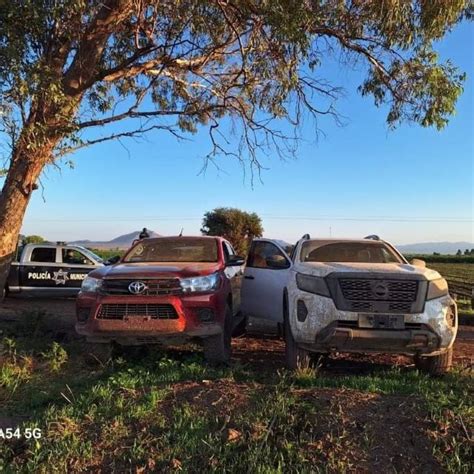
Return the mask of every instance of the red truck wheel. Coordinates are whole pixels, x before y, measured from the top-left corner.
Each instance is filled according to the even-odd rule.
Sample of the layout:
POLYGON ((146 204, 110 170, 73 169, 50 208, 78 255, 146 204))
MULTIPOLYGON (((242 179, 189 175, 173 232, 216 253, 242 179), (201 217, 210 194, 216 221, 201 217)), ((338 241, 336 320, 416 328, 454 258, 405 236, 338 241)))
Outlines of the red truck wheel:
POLYGON ((231 347, 232 325, 232 311, 231 309, 227 304, 225 312, 225 318, 223 327, 223 331, 219 334, 214 336, 208 337, 203 340, 204 352, 204 356, 207 361, 213 363, 229 363, 231 356, 231 347))

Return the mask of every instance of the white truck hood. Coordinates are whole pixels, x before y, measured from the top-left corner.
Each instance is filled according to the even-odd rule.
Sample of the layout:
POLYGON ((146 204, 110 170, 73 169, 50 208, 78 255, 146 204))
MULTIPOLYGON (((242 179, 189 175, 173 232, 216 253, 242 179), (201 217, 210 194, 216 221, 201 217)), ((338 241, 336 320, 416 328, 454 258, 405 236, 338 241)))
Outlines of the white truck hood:
POLYGON ((293 267, 294 271, 301 273, 324 277, 333 272, 370 273, 374 273, 378 274, 385 273, 389 276, 394 276, 395 274, 414 275, 424 276, 428 280, 433 280, 441 278, 440 274, 434 270, 426 268, 422 268, 407 264, 390 263, 386 264, 368 263, 342 263, 296 262, 293 267))

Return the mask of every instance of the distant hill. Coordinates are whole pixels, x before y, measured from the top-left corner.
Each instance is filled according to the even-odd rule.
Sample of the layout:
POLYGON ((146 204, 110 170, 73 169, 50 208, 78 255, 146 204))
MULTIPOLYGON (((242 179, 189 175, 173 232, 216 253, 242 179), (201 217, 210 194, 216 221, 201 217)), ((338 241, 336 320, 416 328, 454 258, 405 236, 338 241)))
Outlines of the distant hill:
POLYGON ((459 248, 463 253, 465 249, 470 249, 474 248, 474 242, 427 242, 425 243, 418 243, 402 245, 398 245, 397 248, 399 251, 405 254, 432 254, 435 252, 442 254, 455 254, 459 248))
MULTIPOLYGON (((121 235, 109 241, 102 241, 80 240, 69 242, 72 244, 80 245, 91 248, 104 249, 126 249, 130 247, 133 241, 137 238, 141 231, 142 230, 138 230, 127 234, 121 235)), ((153 231, 149 230, 150 237, 158 237, 161 235, 153 231)))

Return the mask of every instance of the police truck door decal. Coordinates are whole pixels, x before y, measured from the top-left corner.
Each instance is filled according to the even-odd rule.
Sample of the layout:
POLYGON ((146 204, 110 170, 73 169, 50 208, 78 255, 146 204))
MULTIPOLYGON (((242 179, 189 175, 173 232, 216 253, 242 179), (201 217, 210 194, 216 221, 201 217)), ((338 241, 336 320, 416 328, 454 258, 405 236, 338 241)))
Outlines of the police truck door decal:
POLYGON ((79 287, 87 274, 92 269, 76 269, 74 273, 61 269, 57 270, 50 267, 48 270, 39 269, 39 266, 27 267, 25 272, 26 280, 23 285, 28 286, 47 287, 56 286, 79 287), (85 273, 77 273, 82 270, 85 273), (66 284, 67 282, 71 283, 66 284))
POLYGON ((61 285, 59 284, 65 285, 66 281, 69 280, 68 274, 61 269, 59 271, 55 272, 54 273, 53 280, 55 281, 56 285, 61 285))

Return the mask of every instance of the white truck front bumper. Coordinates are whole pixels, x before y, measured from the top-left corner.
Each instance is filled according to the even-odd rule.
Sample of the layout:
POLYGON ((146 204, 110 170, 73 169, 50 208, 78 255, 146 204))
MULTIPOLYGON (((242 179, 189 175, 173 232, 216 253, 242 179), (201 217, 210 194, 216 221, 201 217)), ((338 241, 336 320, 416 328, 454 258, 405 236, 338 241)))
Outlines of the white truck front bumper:
POLYGON ((395 329, 381 327, 377 324, 372 327, 366 321, 374 318, 375 314, 370 314, 338 310, 331 298, 318 295, 299 290, 293 281, 288 289, 289 319, 295 341, 306 349, 319 352, 337 351, 346 352, 379 352, 409 354, 426 354, 435 355, 444 352, 453 345, 458 328, 456 304, 449 295, 425 302, 423 313, 401 315, 402 325, 395 329), (302 302, 307 311, 306 317, 301 314, 302 302), (298 303, 301 307, 298 314, 298 303))

